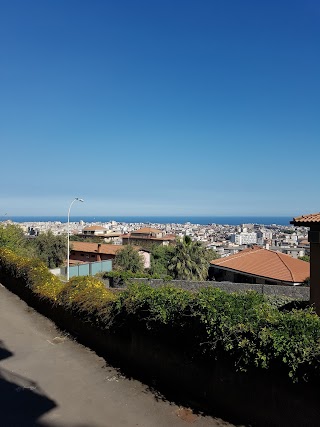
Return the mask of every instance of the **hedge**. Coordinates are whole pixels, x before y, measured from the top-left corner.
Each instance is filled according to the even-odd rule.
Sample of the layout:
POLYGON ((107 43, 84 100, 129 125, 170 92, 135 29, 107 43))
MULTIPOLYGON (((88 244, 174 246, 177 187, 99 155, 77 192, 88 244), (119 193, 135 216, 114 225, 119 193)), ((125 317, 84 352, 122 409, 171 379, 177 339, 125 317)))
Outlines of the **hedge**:
POLYGON ((112 287, 122 287, 128 284, 131 279, 135 278, 142 279, 161 279, 165 281, 172 280, 172 277, 167 275, 166 276, 153 274, 153 275, 143 272, 138 272, 134 273, 130 271, 121 271, 113 270, 115 271, 106 272, 102 274, 102 279, 109 279, 110 285, 112 287))
POLYGON ((43 298, 103 330, 122 331, 120 329, 137 327, 149 334, 155 334, 163 339, 176 336, 180 346, 187 336, 185 347, 191 358, 227 359, 233 367, 244 371, 255 368, 277 370, 290 377, 294 382, 301 381, 319 380, 320 353, 320 319, 311 308, 282 312, 262 295, 254 292, 228 294, 219 289, 208 287, 195 292, 191 292, 170 286, 154 288, 144 284, 130 284, 127 289, 119 291, 108 289, 97 278, 89 277, 72 278, 68 283, 62 283, 58 278, 51 274, 41 261, 18 256, 6 249, 0 249, 0 277, 3 283, 9 278, 16 279, 21 285, 27 287, 40 298, 43 298))

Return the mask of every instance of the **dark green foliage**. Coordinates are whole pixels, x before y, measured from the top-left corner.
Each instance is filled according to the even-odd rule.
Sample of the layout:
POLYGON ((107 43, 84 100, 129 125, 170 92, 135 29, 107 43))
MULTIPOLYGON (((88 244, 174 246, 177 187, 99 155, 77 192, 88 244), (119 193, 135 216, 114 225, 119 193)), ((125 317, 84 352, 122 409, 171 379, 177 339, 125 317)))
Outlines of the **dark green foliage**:
POLYGON ((307 380, 316 374, 319 375, 320 347, 320 320, 310 308, 303 310, 293 310, 290 312, 281 313, 276 323, 269 331, 265 331, 264 336, 267 337, 266 343, 272 352, 272 356, 280 363, 282 363, 289 368, 288 376, 296 380, 300 378, 307 380))
MULTIPOLYGON (((70 242, 74 241, 79 242, 96 243, 105 243, 104 240, 99 237, 84 237, 77 235, 71 235, 70 238, 70 242)), ((112 244, 112 242, 108 242, 108 244, 112 244)))
POLYGON ((66 260, 67 256, 67 235, 60 235, 56 236, 49 230, 48 232, 42 233, 32 241, 36 256, 40 258, 49 268, 54 268, 59 266, 66 260))
POLYGON ((107 279, 109 279, 110 285, 112 287, 121 287, 129 283, 130 283, 130 279, 136 278, 141 279, 145 278, 146 279, 153 279, 172 280, 171 276, 167 276, 145 273, 147 272, 139 272, 134 273, 131 271, 119 271, 116 270, 108 272, 102 274, 102 278, 107 279))
POLYGON ((303 256, 298 258, 299 259, 306 262, 310 262, 310 256, 306 255, 303 256))
POLYGON ((199 242, 193 242, 189 236, 186 236, 182 242, 178 242, 176 246, 162 246, 156 245, 152 248, 151 255, 151 261, 150 274, 154 275, 163 276, 171 275, 176 279, 180 278, 185 279, 188 277, 194 277, 187 280, 205 280, 208 272, 208 263, 218 257, 217 253, 211 249, 205 249, 199 242), (186 266, 190 265, 192 267, 183 273, 183 262, 180 257, 186 256, 185 263, 186 266), (181 267, 178 264, 181 259, 181 267), (198 268, 194 265, 198 263, 198 268))
POLYGON ((295 381, 301 379, 306 380, 315 375, 319 375, 320 351, 320 319, 310 308, 303 310, 294 310, 290 312, 282 312, 269 304, 263 295, 253 292, 228 294, 221 290, 214 288, 205 288, 197 293, 193 293, 168 286, 154 289, 146 285, 133 284, 120 295, 120 306, 126 317, 130 316, 145 324, 146 328, 157 331, 161 328, 175 327, 179 329, 179 334, 189 337, 197 342, 198 356, 205 354, 209 357, 226 357, 233 362, 237 369, 246 370, 252 367, 271 369, 278 366, 295 381))
POLYGON ((206 254, 206 249, 198 242, 193 242, 189 236, 185 236, 183 240, 178 242, 174 248, 174 252, 168 266, 169 273, 174 279, 187 280, 198 280, 202 281, 207 279, 209 265, 206 254))
POLYGON ((121 293, 122 310, 125 310, 126 315, 134 316, 138 320, 143 321, 148 329, 152 327, 156 328, 162 325, 168 325, 182 327, 182 318, 185 318, 185 312, 187 307, 194 297, 190 292, 170 286, 165 286, 158 288, 153 288, 144 284, 131 284, 126 290, 121 293))
POLYGON ((151 259, 150 274, 153 275, 164 276, 169 275, 168 266, 172 257, 173 257, 175 251, 175 247, 170 245, 166 246, 160 245, 153 245, 151 252, 151 259))
POLYGON ((212 249, 206 249, 205 254, 205 256, 208 262, 212 261, 219 258, 220 257, 216 251, 212 249))
POLYGON ((123 271, 130 271, 134 273, 144 270, 144 262, 142 256, 131 246, 129 245, 118 251, 115 257, 113 265, 116 270, 123 271))

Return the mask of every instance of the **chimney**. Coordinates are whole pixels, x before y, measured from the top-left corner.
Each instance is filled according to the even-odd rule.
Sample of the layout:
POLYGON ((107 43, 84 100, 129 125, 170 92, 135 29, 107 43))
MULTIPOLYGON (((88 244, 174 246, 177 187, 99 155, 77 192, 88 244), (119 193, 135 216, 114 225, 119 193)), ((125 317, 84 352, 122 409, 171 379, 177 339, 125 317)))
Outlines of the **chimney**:
POLYGON ((102 244, 98 243, 97 248, 97 261, 101 261, 101 257, 100 255, 101 249, 101 245, 102 244))

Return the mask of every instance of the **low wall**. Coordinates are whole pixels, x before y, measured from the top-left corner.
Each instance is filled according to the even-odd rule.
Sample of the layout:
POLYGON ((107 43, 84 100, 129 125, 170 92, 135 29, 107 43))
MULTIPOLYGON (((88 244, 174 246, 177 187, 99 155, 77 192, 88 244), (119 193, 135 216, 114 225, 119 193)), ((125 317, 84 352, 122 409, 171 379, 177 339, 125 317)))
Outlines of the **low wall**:
POLYGON ((319 397, 320 387, 312 383, 294 384, 274 367, 269 370, 253 369, 246 373, 236 372, 233 366, 226 360, 216 360, 212 358, 204 358, 197 360, 191 357, 192 337, 181 336, 177 330, 169 330, 164 334, 156 334, 141 328, 140 324, 133 321, 124 328, 116 330, 101 330, 82 320, 60 306, 55 306, 45 300, 40 300, 18 280, 0 276, 1 283, 14 292, 42 314, 50 318, 61 328, 75 335, 79 341, 90 347, 113 364, 123 369, 126 374, 140 379, 159 389, 168 398, 179 404, 186 405, 222 418, 236 424, 243 424, 260 427, 284 427, 319 426, 320 414, 319 397))
POLYGON ((227 292, 236 292, 252 290, 267 295, 286 296, 294 299, 309 300, 310 298, 310 288, 306 286, 291 286, 269 285, 255 284, 239 283, 227 282, 207 281, 199 282, 178 280, 166 281, 159 279, 149 279, 141 278, 143 279, 136 278, 138 279, 128 279, 133 283, 145 283, 155 288, 161 286, 168 284, 180 288, 187 290, 198 290, 205 287, 212 287, 221 289, 227 292))

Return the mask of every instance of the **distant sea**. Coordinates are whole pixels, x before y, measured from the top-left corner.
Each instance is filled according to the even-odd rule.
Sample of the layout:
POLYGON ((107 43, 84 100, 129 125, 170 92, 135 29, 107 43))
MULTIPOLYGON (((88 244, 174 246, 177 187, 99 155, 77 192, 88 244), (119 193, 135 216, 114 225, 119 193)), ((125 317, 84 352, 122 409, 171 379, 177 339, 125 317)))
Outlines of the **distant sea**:
MULTIPOLYGON (((87 223, 102 222, 107 222, 113 220, 118 222, 133 223, 156 223, 167 224, 176 223, 183 224, 188 223, 205 225, 210 224, 233 225, 248 224, 246 223, 269 225, 273 224, 280 225, 289 225, 293 217, 279 216, 118 216, 70 216, 70 222, 78 222, 82 220, 87 223)), ((9 220, 9 219, 15 222, 44 222, 53 221, 67 222, 67 216, 0 216, 0 221, 9 220)))

